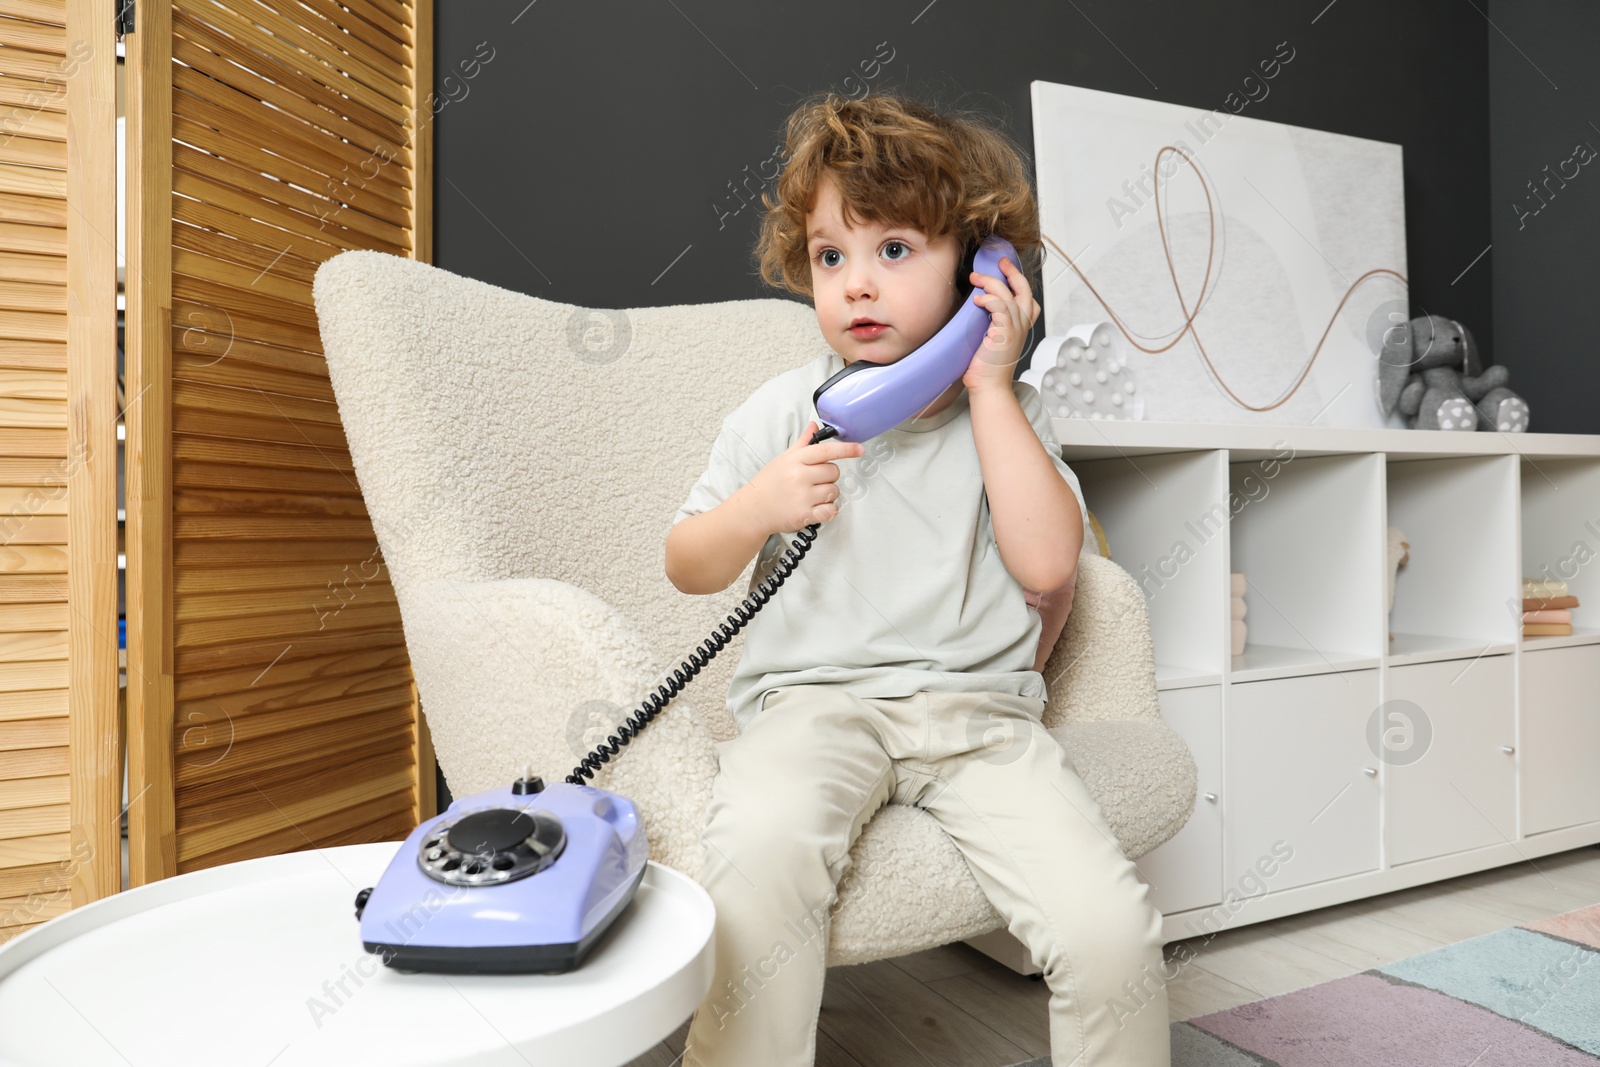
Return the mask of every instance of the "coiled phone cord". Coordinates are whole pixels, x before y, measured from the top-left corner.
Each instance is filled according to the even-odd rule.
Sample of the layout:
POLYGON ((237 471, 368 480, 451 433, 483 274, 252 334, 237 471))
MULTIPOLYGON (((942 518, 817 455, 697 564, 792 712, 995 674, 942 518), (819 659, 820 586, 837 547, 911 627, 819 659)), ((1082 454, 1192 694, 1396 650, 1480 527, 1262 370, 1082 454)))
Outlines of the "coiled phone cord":
MULTIPOLYGON (((590 751, 565 779, 568 784, 581 785, 643 729, 753 617, 763 607, 807 553, 821 524, 812 523, 801 531, 777 563, 774 570, 702 644, 672 672, 670 678, 636 708, 606 741, 590 751)), ((811 436, 808 446, 839 436, 837 428, 824 424, 811 436)))

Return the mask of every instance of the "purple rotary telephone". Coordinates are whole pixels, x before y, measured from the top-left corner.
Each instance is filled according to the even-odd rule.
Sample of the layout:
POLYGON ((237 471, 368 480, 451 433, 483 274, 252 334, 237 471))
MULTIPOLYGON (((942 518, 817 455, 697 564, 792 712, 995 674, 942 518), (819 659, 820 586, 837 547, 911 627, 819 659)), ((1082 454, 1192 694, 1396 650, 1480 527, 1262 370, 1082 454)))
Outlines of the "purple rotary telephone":
MULTIPOLYGON (((358 893, 355 908, 364 949, 398 970, 458 973, 558 973, 578 966, 633 898, 647 866, 648 845, 635 804, 622 796, 583 784, 652 720, 759 611, 805 555, 821 524, 811 523, 793 543, 773 571, 717 630, 601 745, 584 757, 563 782, 548 786, 530 772, 507 787, 456 799, 446 812, 419 825, 402 844, 376 886, 358 893)), ((965 374, 991 323, 990 313, 972 301, 973 290, 948 322, 922 346, 891 364, 855 361, 819 385, 813 398, 821 426, 808 445, 832 438, 862 443, 916 415, 965 374)), ((972 254, 972 270, 1003 279, 999 258, 1019 259, 1011 243, 991 234, 972 254)))

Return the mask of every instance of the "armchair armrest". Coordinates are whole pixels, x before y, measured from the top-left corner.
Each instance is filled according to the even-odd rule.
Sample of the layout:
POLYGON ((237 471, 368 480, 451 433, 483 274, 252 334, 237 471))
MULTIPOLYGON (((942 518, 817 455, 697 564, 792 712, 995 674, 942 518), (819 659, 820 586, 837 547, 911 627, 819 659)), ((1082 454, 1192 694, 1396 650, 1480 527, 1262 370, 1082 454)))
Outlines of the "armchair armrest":
MULTIPOLYGON (((480 580, 438 578, 396 588, 414 676, 441 767, 456 797, 509 783, 528 765, 547 782, 561 781, 595 744, 604 740, 663 681, 643 639, 614 608, 577 586, 550 578, 480 580)), ((700 833, 717 765, 712 738, 685 693, 673 699, 640 735, 611 758, 588 783, 632 798, 643 817, 652 859, 696 876, 704 859, 700 833)))
POLYGON ((1078 722, 1133 719, 1161 722, 1156 686, 1153 647, 1143 591, 1128 572, 1111 560, 1090 552, 1079 556, 1075 592, 1066 624, 1042 671, 1047 690, 1047 703, 1042 722, 1048 728, 1078 722))

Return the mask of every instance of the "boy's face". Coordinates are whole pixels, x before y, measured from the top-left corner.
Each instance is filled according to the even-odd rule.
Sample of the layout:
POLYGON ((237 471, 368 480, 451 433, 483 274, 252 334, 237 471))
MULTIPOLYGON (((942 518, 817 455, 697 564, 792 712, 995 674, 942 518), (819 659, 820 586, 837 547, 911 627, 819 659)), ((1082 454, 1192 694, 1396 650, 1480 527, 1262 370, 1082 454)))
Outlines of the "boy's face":
POLYGON ((866 221, 854 229, 845 225, 840 197, 833 181, 826 178, 819 184, 815 206, 807 215, 807 233, 814 304, 822 334, 848 365, 861 358, 873 363, 891 364, 929 340, 949 320, 971 289, 970 279, 956 279, 961 251, 953 234, 931 239, 914 227, 866 221), (855 325, 869 319, 873 326, 855 325))

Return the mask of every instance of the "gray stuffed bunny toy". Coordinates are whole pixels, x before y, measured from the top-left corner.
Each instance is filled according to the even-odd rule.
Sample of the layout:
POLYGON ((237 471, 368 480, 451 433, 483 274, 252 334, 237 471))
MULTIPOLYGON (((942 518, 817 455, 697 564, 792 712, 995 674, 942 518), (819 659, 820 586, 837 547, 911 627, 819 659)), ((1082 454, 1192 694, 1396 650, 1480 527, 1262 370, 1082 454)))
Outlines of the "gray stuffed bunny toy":
POLYGON ((1529 426, 1529 407, 1525 400, 1505 386, 1509 373, 1502 364, 1483 370, 1476 343, 1465 326, 1455 320, 1428 314, 1385 332, 1379 357, 1378 391, 1380 408, 1386 416, 1398 407, 1411 428, 1468 431, 1480 429, 1523 433, 1529 426))

